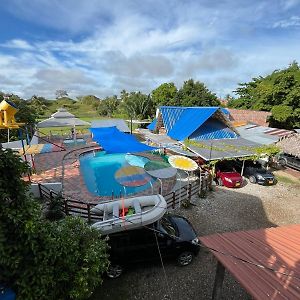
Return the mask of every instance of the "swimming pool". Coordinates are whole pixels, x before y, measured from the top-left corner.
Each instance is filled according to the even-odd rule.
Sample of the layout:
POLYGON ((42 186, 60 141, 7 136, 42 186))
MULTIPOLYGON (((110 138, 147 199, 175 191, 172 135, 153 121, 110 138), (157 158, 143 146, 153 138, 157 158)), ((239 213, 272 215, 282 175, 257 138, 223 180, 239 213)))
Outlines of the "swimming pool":
MULTIPOLYGON (((115 179, 115 175, 116 171, 125 166, 129 166, 129 164, 125 157, 126 157, 126 154, 106 154, 105 151, 98 152, 85 154, 80 157, 80 171, 84 178, 84 181, 89 192, 95 195, 102 196, 112 196, 112 192, 115 196, 125 192, 124 187, 118 183, 115 179)), ((138 187, 126 187, 126 195, 131 195, 142 191, 146 189, 151 188, 151 184, 147 183, 146 185, 138 187)), ((130 164, 133 165, 135 164, 140 165, 142 160, 146 163, 148 159, 136 156, 136 162, 133 155, 130 155, 130 164)), ((154 179, 150 182, 153 183, 154 179)))

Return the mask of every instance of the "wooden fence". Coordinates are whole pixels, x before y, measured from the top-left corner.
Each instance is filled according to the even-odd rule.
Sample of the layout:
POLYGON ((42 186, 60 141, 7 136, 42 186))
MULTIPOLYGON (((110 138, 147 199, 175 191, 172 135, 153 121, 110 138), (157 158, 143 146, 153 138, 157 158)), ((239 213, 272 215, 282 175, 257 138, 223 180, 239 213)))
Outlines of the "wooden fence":
MULTIPOLYGON (((198 194, 202 191, 206 191, 208 187, 207 180, 204 176, 201 181, 201 191, 199 188, 199 182, 198 180, 188 184, 174 191, 164 195, 167 205, 168 210, 172 210, 179 207, 184 202, 190 203, 192 197, 198 194)), ((98 204, 94 203, 89 203, 68 198, 62 198, 62 209, 66 215, 72 215, 79 216, 86 219, 90 223, 95 222, 93 221, 101 220, 101 216, 95 214, 90 210, 98 204)), ((51 201, 55 197, 61 197, 58 193, 50 190, 46 187, 39 183, 39 188, 41 199, 47 202, 51 201)), ((100 202, 103 203, 110 202, 114 200, 111 200, 100 202)))

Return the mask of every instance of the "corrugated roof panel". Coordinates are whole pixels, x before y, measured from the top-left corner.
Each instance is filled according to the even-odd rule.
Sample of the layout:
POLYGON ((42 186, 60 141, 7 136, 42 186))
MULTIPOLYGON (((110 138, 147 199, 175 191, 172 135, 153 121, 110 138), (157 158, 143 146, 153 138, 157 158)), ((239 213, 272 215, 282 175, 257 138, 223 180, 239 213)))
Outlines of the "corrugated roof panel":
POLYGON ((164 125, 165 128, 168 134, 172 129, 174 125, 181 116, 182 114, 186 109, 186 107, 175 107, 169 106, 171 107, 166 106, 162 106, 161 108, 160 106, 160 112, 161 112, 164 125))
POLYGON ((126 123, 123 119, 104 119, 102 120, 92 120, 91 124, 91 128, 95 128, 110 127, 116 126, 120 131, 125 132, 130 132, 130 130, 126 123))
POLYGON ((236 138, 237 134, 230 129, 223 123, 218 120, 213 119, 209 119, 202 125, 204 126, 199 127, 189 138, 191 139, 198 140, 215 139, 236 138))
POLYGON ((203 145, 199 146, 195 145, 189 145, 188 148, 192 150, 192 151, 200 156, 207 161, 214 160, 218 160, 228 158, 233 158, 251 156, 255 154, 255 148, 261 145, 250 141, 239 137, 235 139, 220 139, 202 140, 198 142, 203 145))
POLYGON ((211 249, 211 251, 227 270, 235 277, 254 299, 266 300, 273 299, 279 300, 288 299, 300 299, 300 224, 288 226, 230 233, 216 234, 210 236, 200 237, 201 242, 206 246, 211 249))
POLYGON ((212 107, 200 107, 196 109, 194 108, 189 108, 184 111, 181 116, 174 125, 172 129, 168 132, 168 135, 173 138, 179 140, 183 140, 189 137, 196 130, 209 118, 218 110, 218 108, 212 107))
POLYGON ((157 119, 154 119, 147 127, 149 130, 154 131, 157 123, 157 119))

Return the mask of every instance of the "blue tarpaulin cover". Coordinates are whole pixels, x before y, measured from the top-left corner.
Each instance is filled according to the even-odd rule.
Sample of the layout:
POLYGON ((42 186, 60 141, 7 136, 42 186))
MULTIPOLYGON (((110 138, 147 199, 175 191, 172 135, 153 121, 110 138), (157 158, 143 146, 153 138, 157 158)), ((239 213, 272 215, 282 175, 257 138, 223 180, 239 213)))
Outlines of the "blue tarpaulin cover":
POLYGON ((135 152, 152 151, 158 148, 151 147, 140 142, 132 135, 121 132, 114 126, 113 127, 91 128, 90 129, 93 135, 93 140, 102 146, 107 153, 126 153, 130 152, 131 153, 135 152))

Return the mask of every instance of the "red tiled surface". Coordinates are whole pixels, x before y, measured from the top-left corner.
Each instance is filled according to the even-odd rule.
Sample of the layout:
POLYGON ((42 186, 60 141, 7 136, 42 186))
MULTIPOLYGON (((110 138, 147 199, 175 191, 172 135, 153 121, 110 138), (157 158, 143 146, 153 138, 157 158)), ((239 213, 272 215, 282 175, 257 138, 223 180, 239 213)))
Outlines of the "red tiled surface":
MULTIPOLYGON (((35 155, 35 162, 36 174, 31 175, 31 181, 37 183, 62 182, 63 186, 63 196, 76 200, 93 203, 97 203, 102 200, 110 200, 112 197, 102 197, 96 196, 89 192, 85 184, 83 176, 81 175, 79 157, 82 153, 100 149, 98 145, 94 143, 89 143, 88 145, 81 147, 73 148, 68 151, 56 152, 35 155)), ((172 189, 176 182, 176 178, 172 178, 163 180, 163 187, 162 194, 167 194, 172 189)), ((140 153, 137 155, 141 155, 153 160, 161 160, 161 156, 145 153, 140 153)), ((158 193, 161 186, 160 182, 156 181, 153 185, 154 193, 158 193)), ((145 195, 152 194, 152 190, 151 188, 135 195, 145 195)))
MULTIPOLYGON (((65 196, 70 198, 76 200, 93 203, 97 203, 102 200, 111 200, 113 197, 104 197, 96 196, 89 192, 85 184, 84 179, 80 171, 80 164, 78 159, 80 154, 92 151, 92 148, 88 150, 83 149, 73 152, 69 154, 64 158, 63 181, 63 192, 65 196)), ((162 189, 162 194, 167 194, 174 186, 176 182, 176 177, 168 179, 162 181, 163 191, 162 189)), ((153 189, 154 193, 158 193, 161 186, 160 182, 156 181, 153 185, 153 189)), ((162 159, 158 156, 154 155, 142 153, 137 154, 142 155, 149 158, 154 159, 162 159)), ((147 195, 152 194, 152 189, 150 188, 135 195, 147 195)))
POLYGON ((300 299, 300 224, 280 227, 246 231, 218 234, 208 236, 200 237, 201 242, 210 249, 214 255, 225 267, 242 285, 254 299, 265 300, 271 299, 275 300, 294 299, 300 299))

